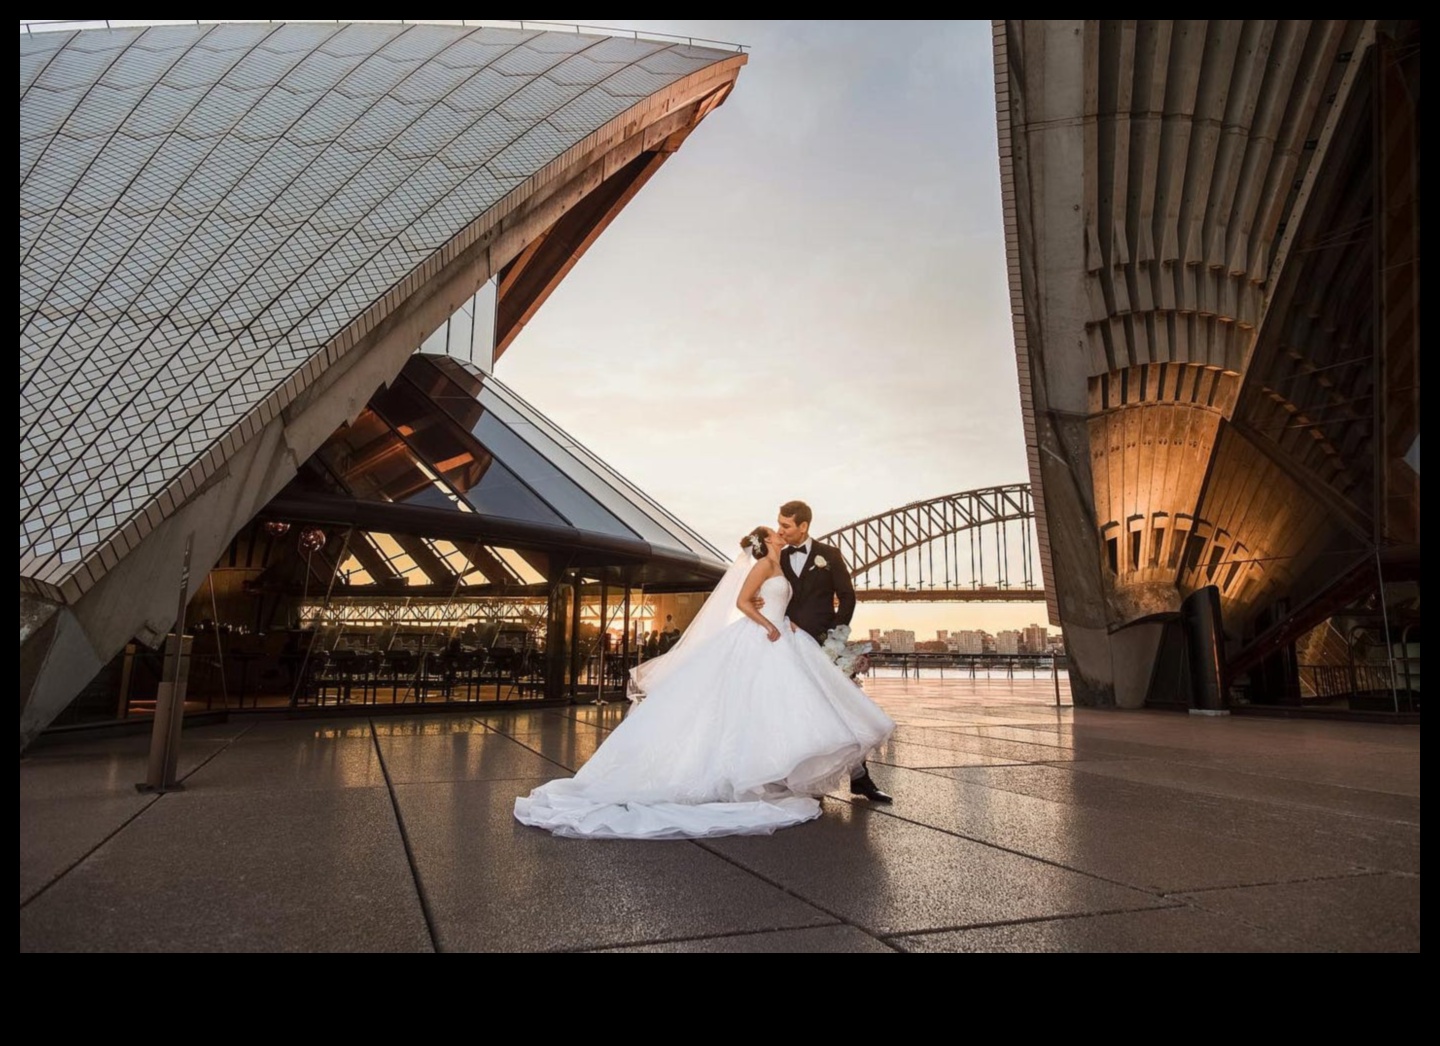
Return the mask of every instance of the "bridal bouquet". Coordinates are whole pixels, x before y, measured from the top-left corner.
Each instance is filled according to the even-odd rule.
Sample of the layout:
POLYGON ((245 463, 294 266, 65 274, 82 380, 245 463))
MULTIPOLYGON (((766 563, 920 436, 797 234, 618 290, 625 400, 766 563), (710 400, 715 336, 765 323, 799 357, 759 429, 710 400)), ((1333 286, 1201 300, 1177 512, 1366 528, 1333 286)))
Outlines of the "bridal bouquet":
POLYGON ((870 666, 868 654, 875 648, 871 642, 848 642, 850 627, 846 625, 839 625, 829 630, 821 648, 837 667, 859 685, 858 677, 868 671, 870 666))

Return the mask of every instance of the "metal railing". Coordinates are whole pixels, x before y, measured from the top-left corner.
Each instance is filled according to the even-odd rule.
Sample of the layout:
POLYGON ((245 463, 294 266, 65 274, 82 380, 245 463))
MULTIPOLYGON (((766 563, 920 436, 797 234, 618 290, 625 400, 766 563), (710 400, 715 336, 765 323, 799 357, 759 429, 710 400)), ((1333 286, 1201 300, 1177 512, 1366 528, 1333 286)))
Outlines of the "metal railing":
POLYGON ((948 669, 953 674, 976 678, 980 671, 1001 672, 1012 677, 1019 672, 1036 676, 1065 668, 1065 657, 1046 654, 943 653, 928 652, 877 652, 868 655, 871 668, 899 669, 903 676, 919 678, 921 671, 933 671, 943 676, 948 669))
POLYGON ((1420 686, 1420 658, 1416 656, 1396 656, 1392 664, 1384 662, 1353 662, 1348 664, 1298 665, 1301 699, 1319 702, 1356 699, 1362 697, 1385 701, 1393 699, 1397 711, 1418 709, 1420 686))
POLYGON ((944 680, 948 670, 950 678, 975 680, 999 676, 1005 679, 1049 677, 1053 682, 1056 707, 1068 704, 1061 694, 1061 673, 1065 673, 1068 696, 1068 658, 1063 654, 1027 654, 908 652, 877 652, 868 655, 868 669, 862 674, 869 679, 875 677, 878 669, 898 670, 902 678, 921 679, 926 671, 944 680))

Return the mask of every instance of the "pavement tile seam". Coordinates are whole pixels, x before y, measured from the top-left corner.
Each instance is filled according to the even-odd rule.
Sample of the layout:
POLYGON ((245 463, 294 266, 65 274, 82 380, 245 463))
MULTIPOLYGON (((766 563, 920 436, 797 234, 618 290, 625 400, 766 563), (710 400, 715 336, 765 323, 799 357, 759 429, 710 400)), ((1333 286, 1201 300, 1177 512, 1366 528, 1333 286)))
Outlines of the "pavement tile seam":
MULTIPOLYGON (((1274 940, 1286 946, 1275 950, 1284 953, 1304 953, 1316 950, 1313 945, 1296 934, 1248 919, 1234 913, 1212 909, 1187 902, 1144 909, 1132 909, 1115 912, 1093 912, 1057 915, 1027 920, 970 925, 947 930, 924 930, 889 936, 885 942, 909 954, 908 942, 918 942, 930 937, 959 932, 964 933, 1024 925, 1034 926, 1069 922, 1078 924, 1082 921, 1100 920, 1129 916, 1142 912, 1183 911, 1197 912, 1223 919, 1252 933, 1274 940)), ((1189 953, 1190 949, 1177 947, 1165 950, 1173 954, 1189 953)))
MULTIPOLYGON (((790 931, 794 927, 776 927, 715 934, 695 935, 639 940, 621 944, 614 944, 591 948, 558 949, 550 954, 579 953, 600 954, 631 949, 635 947, 693 943, 721 940, 737 940, 762 937, 774 933, 790 931)), ((859 930, 852 924, 837 920, 831 923, 821 923, 805 927, 805 929, 840 926, 850 926, 859 930)), ((871 939, 887 944, 882 938, 861 930, 871 939)))
POLYGON ((1168 910, 1189 907, 1184 901, 1168 901, 1149 906, 1136 908, 1104 909, 1083 912, 1063 913, 1006 920, 995 920, 945 926, 887 934, 879 938, 887 944, 900 945, 907 939, 914 939, 944 933, 1079 920, 1128 915, 1139 912, 1168 910))
MULTIPOLYGON (((918 772, 926 772, 946 770, 990 770, 1030 766, 1053 766, 1058 768, 1070 765, 1067 760, 1057 763, 1045 761, 1007 761, 988 763, 979 765, 967 763, 953 764, 931 764, 919 766, 886 762, 880 759, 871 758, 868 762, 904 770, 912 770, 918 772)), ((937 774, 933 776, 945 776, 937 774)))
MULTIPOLYGON (((1247 799, 1225 791, 1188 788, 1178 788, 1147 782, 1145 788, 1152 793, 1169 792, 1177 797, 1200 796, 1264 808, 1278 807, 1322 812, 1331 817, 1346 818, 1357 824, 1374 823, 1407 827, 1416 826, 1414 821, 1333 810, 1322 805, 1301 803, 1282 799, 1247 799)), ((976 776, 957 780, 1006 793, 1030 797, 1033 793, 1024 789, 977 779, 984 772, 1020 766, 1041 766, 1061 771, 1107 777, 1112 776, 1088 770, 1084 762, 1062 761, 1058 762, 1009 763, 1001 764, 917 767, 899 766, 895 768, 924 773, 950 780, 958 779, 934 771, 951 770, 974 771, 976 776)), ((1168 823, 1164 817, 1141 814, 1132 815, 1132 819, 1164 824, 1168 823)), ((1052 799, 1081 809, 1090 808, 1092 804, 1052 799)), ((1245 835, 1226 833, 1229 838, 1244 840, 1245 835)), ((1142 760, 1123 760, 1130 763, 1142 760)))
MULTIPOLYGON (((720 850, 702 840, 696 840, 695 845, 731 865, 743 873, 772 887, 814 909, 823 913, 833 920, 833 924, 849 926, 877 940, 882 938, 865 928, 833 911, 782 882, 760 873, 720 850)), ((824 800, 822 799, 822 816, 824 800)))
MULTIPOLYGON (((1268 889, 1275 886, 1292 888, 1309 884, 1334 884, 1366 879, 1409 880, 1415 882, 1417 895, 1414 916, 1415 933, 1413 946, 1399 947, 1384 950, 1419 952, 1419 920, 1418 897, 1420 876, 1411 872, 1378 871, 1346 876, 1318 876, 1299 881, 1238 887, 1188 891, 1177 891, 1177 898, 1197 910, 1230 919, 1240 924, 1262 932, 1281 935, 1287 939, 1307 943, 1304 938, 1274 925, 1273 921, 1265 922, 1233 910, 1222 903, 1207 903, 1210 898, 1234 897, 1268 889)), ((1336 950, 1331 943, 1322 950, 1329 951, 1336 950)))
MULTIPOLYGON (((1315 780, 1297 776, 1275 766, 1286 766, 1292 753, 1280 753, 1278 765, 1274 760, 1267 760, 1264 772, 1254 769, 1254 754, 1221 757, 1207 749, 1185 749, 1152 744, 1091 741, 1085 744, 1075 758, 1075 762, 1107 765, 1111 763, 1138 762, 1185 768, 1190 770, 1216 772, 1300 785, 1315 784, 1315 780)), ((1404 796, 1408 793, 1329 782, 1331 787, 1342 790, 1404 796)))
MULTIPOLYGON (((498 735, 514 739, 519 735, 547 733, 546 724, 533 725, 528 723, 517 728, 506 729, 491 723, 482 723, 488 730, 498 735)), ((608 734, 617 724, 607 724, 572 716, 555 716, 561 718, 569 720, 577 725, 602 731, 608 734)))
MULTIPOLYGON (((558 768, 561 772, 560 776, 572 776, 578 772, 579 766, 568 766, 551 757, 545 755, 535 748, 511 738, 513 743, 550 763, 558 768)), ((535 775, 523 775, 517 778, 497 778, 501 780, 515 780, 524 779, 535 775)))
MULTIPOLYGON (((164 792, 146 792, 137 787, 137 793, 150 795, 150 800, 108 832, 93 845, 78 855, 75 860, 60 869, 47 881, 38 887, 20 902, 20 909, 39 899, 53 886, 62 880, 148 811, 163 798, 164 792)), ((233 738, 225 739, 208 755, 176 780, 176 788, 171 791, 183 790, 185 781, 202 769, 241 737, 250 731, 248 727, 233 738)))
MULTIPOLYGON (((1000 845, 992 841, 903 816, 886 806, 870 808, 868 804, 853 802, 832 796, 857 808, 871 809, 874 815, 890 817, 908 824, 947 835, 1098 881, 1159 898, 1167 898, 1171 892, 1127 881, 1112 878, 1039 855, 1000 845)), ((1287 885, 1336 878, 1349 878, 1368 875, 1389 874, 1385 869, 1378 870, 1352 864, 1350 872, 1337 876, 1301 876, 1285 879, 1231 882, 1223 886, 1200 888, 1207 890, 1241 889, 1277 885, 1287 885)), ((1126 820, 1163 824, 1164 820, 1136 816, 1126 820)), ((1172 891, 1180 895, 1198 892, 1197 888, 1172 891)))
POLYGON ((992 733, 996 729, 1014 729, 1013 725, 999 728, 982 724, 965 726, 943 725, 937 724, 924 727, 928 730, 974 738, 985 741, 1002 741, 1044 748, 1052 748, 1067 752, 1073 749, 1073 744, 1063 744, 1038 736, 1021 740, 992 733))
POLYGON ((998 845, 992 841, 903 816, 886 806, 871 807, 867 800, 865 804, 837 798, 858 809, 868 809, 875 816, 889 817, 909 825, 942 834, 1063 871, 1138 893, 1151 895, 1159 899, 1164 897, 1164 893, 1149 887, 1104 876, 1045 857, 1008 847, 998 845))
MULTIPOLYGON (((579 767, 570 767, 547 755, 532 745, 521 739, 521 735, 540 737, 546 736, 540 729, 528 729, 514 733, 498 729, 487 723, 479 722, 479 717, 473 717, 477 723, 485 728, 486 735, 501 738, 512 743, 560 769, 564 774, 573 775, 579 767)), ((487 778, 491 780, 523 780, 535 778, 535 774, 522 774, 512 778, 501 777, 487 778)), ((387 770, 386 776, 388 781, 389 775, 387 770)))
POLYGON ((183 775, 177 779, 177 783, 182 790, 185 781, 198 772, 254 729, 253 724, 232 737, 221 741, 212 752, 183 775))
POLYGON ((1208 914, 1228 919, 1252 931, 1281 938, 1294 943, 1296 952, 1308 944, 1302 936, 1275 925, 1250 918, 1219 905, 1208 905, 1204 903, 1206 893, 1218 896, 1273 886, 1287 886, 1291 887, 1308 883, 1336 882, 1345 880, 1393 875, 1406 878, 1419 878, 1404 873, 1366 872, 1352 875, 1334 876, 1319 876, 1265 883, 1255 883, 1176 891, 1176 900, 1185 906, 1208 914))
MULTIPOLYGON (((1359 820, 1412 826, 1419 822, 1398 818, 1390 818, 1333 810, 1324 805, 1273 796, 1265 799, 1265 804, 1308 810, 1319 810, 1335 816, 1351 817, 1359 820)), ((1216 769, 1213 765, 1188 763, 1172 760, 1157 760, 1139 757, 1128 759, 1105 760, 1101 765, 1108 769, 1120 764, 1141 763, 1164 766, 1177 765, 1210 770, 1216 769)), ((1195 784, 1183 789, 1151 783, 1147 787, 1175 792, 1203 795, 1224 799, 1236 799, 1235 793, 1213 788, 1206 788, 1195 784)), ((1314 784, 1303 779, 1279 775, 1257 774, 1243 770, 1225 769, 1228 779, 1247 777, 1265 780, 1283 781, 1299 785, 1314 784)), ((1403 793, 1339 785, 1329 785, 1328 787, 1357 794, 1391 796, 1403 799, 1410 798, 1403 793)), ((1092 769, 1085 759, 1064 763, 1064 767, 1079 773, 1104 774, 1104 771, 1092 769)))
POLYGON ((395 820, 405 858, 416 894, 432 949, 435 953, 441 951, 439 932, 433 906, 419 869, 413 841, 397 796, 396 787, 385 759, 380 740, 371 729, 371 740, 383 776, 392 814, 395 820))
POLYGON ((104 847, 136 820, 154 806, 163 796, 157 792, 149 801, 107 833, 94 844, 76 857, 72 862, 57 870, 55 874, 20 901, 19 908, 22 912, 27 906, 41 898, 47 891, 67 877, 72 872, 104 847))
POLYGON ((1384 870, 1358 868, 1352 872, 1334 875, 1317 875, 1205 887, 1193 887, 1171 892, 1178 897, 1187 898, 1208 894, 1217 894, 1239 890, 1262 888, 1274 886, 1295 886, 1309 883, 1336 882, 1359 879, 1392 877, 1418 880, 1421 876, 1412 873, 1384 870))
MULTIPOLYGON (((514 744, 555 766, 568 775, 576 773, 578 768, 568 766, 551 757, 546 755, 537 748, 520 740, 514 735, 499 731, 490 731, 497 736, 502 737, 514 744)), ((533 778, 534 774, 519 775, 515 778, 495 777, 488 780, 521 780, 533 778)))
POLYGON ((1224 918, 1255 932, 1281 938, 1294 944, 1293 950, 1300 951, 1308 944, 1303 937, 1279 927, 1253 919, 1220 906, 1212 906, 1204 903, 1204 895, 1232 895, 1237 892, 1276 886, 1293 887, 1310 883, 1331 882, 1391 875, 1408 878, 1420 878, 1402 873, 1374 872, 1358 872, 1350 875, 1301 877, 1296 879, 1237 884, 1207 888, 1188 889, 1174 892, 1174 899, 1180 904, 1198 911, 1224 918))

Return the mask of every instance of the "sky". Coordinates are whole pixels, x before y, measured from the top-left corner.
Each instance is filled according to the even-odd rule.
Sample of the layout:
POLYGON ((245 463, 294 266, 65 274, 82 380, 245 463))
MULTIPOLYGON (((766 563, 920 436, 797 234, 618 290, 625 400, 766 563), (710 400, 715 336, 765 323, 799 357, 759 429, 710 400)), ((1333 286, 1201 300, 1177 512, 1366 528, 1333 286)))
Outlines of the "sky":
MULTIPOLYGON (((997 152, 991 29, 989 21, 641 21, 586 19, 584 24, 745 44, 749 58, 730 97, 704 121, 591 247, 496 364, 497 376, 727 555, 751 527, 774 522, 779 504, 796 497, 812 505, 816 535, 914 501, 1028 479, 1007 284, 997 152)), ((907 628, 928 639, 939 629, 1000 629, 1047 623, 1044 604, 859 604, 852 628, 907 628)))

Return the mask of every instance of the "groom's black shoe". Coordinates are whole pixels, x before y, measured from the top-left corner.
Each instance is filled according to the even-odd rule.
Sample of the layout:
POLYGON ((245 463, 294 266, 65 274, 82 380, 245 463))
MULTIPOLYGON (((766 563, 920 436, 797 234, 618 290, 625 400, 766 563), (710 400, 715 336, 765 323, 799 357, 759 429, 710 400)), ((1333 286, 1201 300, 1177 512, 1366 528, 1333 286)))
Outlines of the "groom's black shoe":
POLYGON ((878 788, 870 777, 867 769, 860 777, 852 778, 850 785, 851 795, 862 796, 873 802, 888 803, 893 801, 892 797, 878 788))

